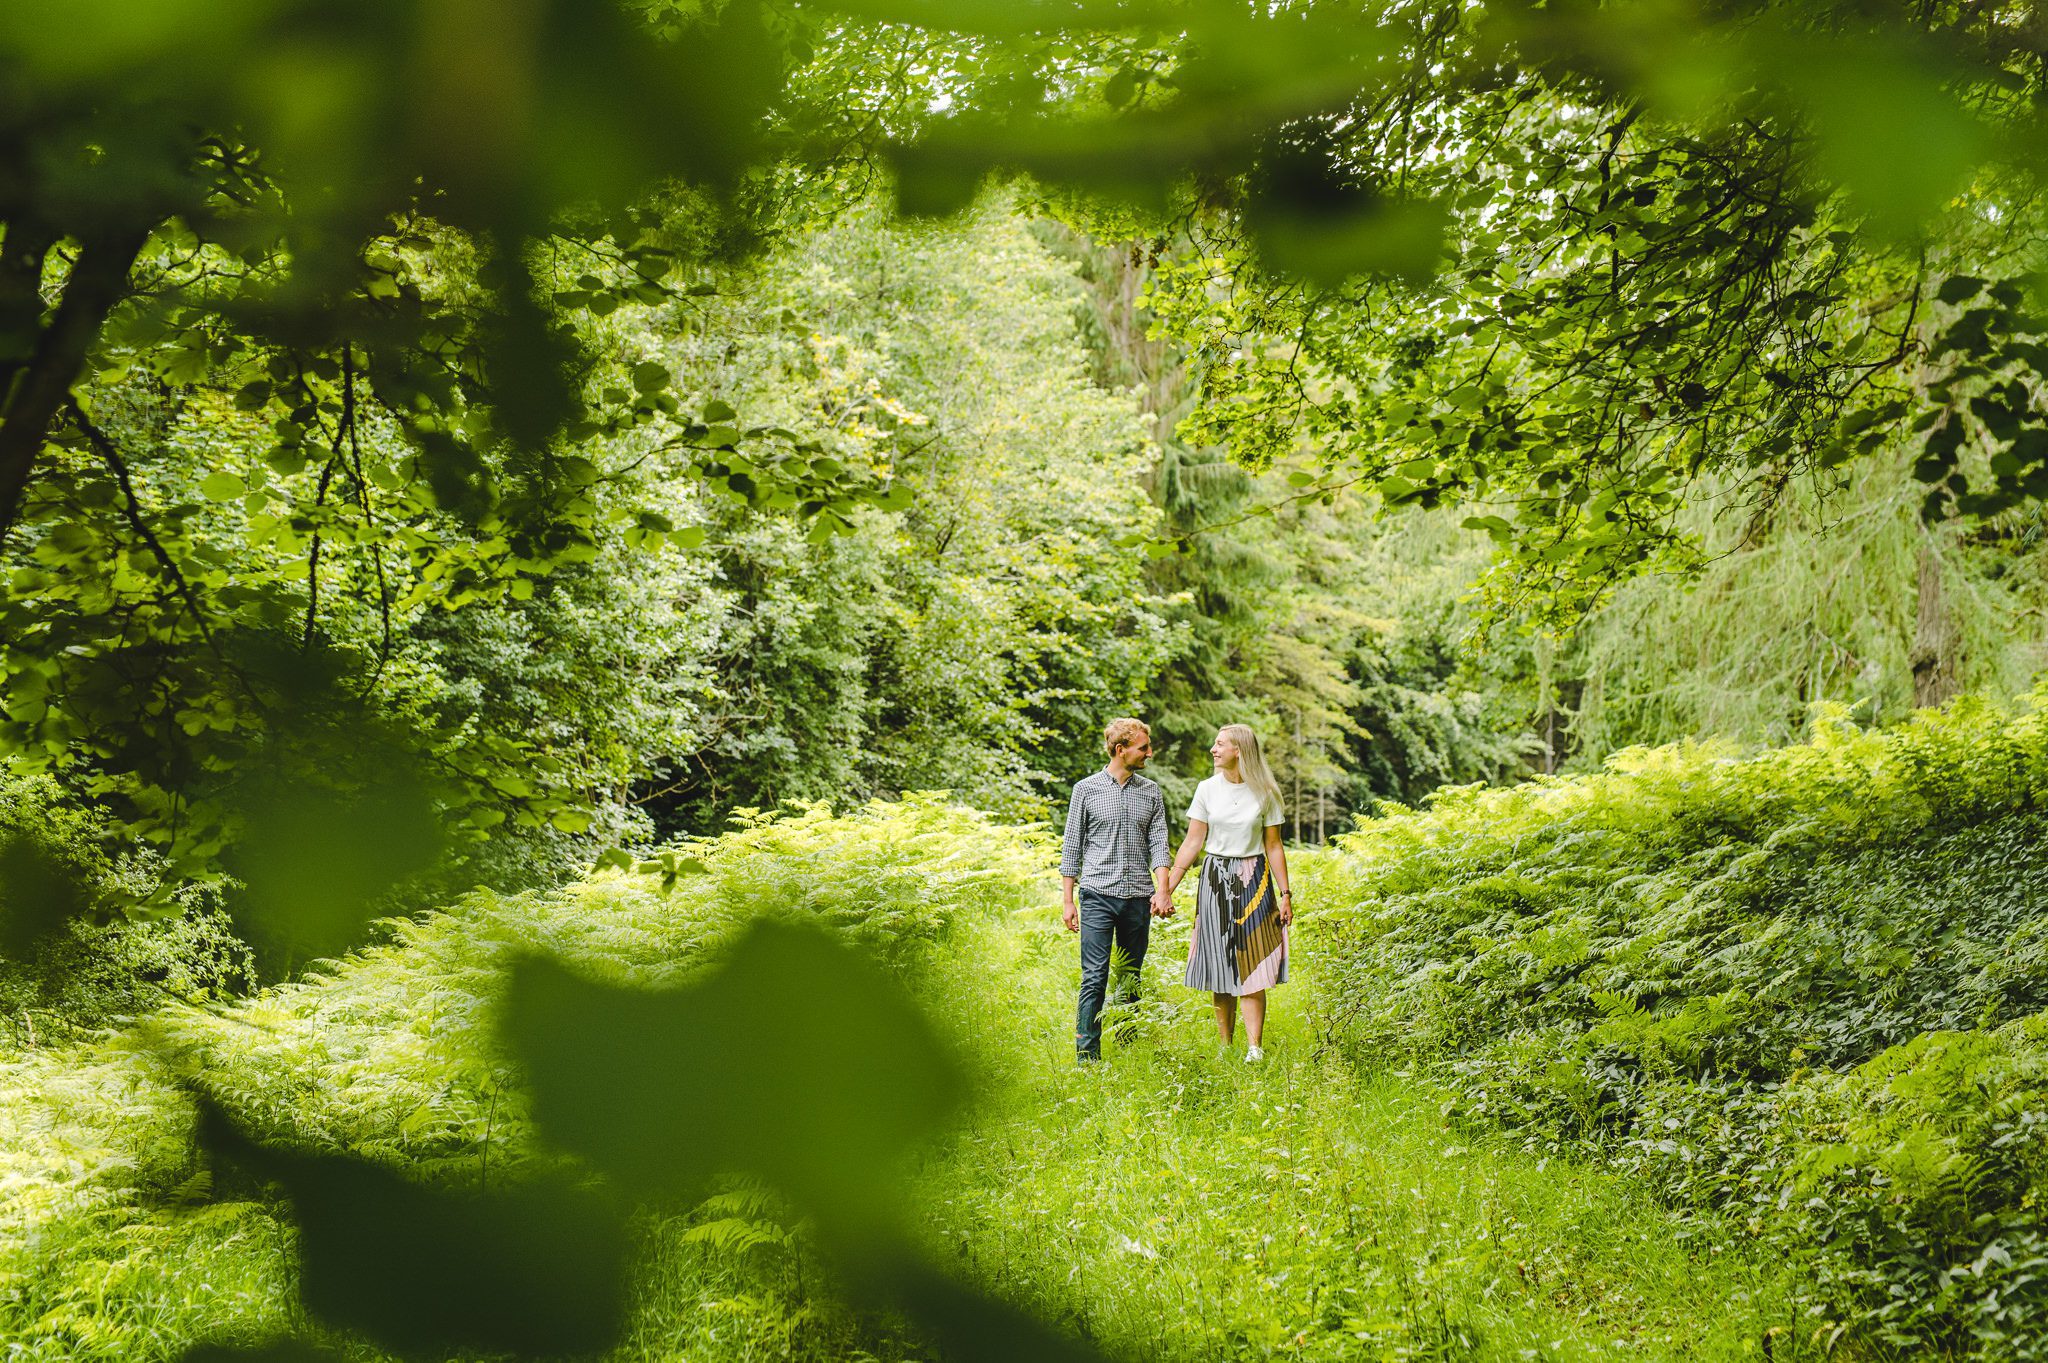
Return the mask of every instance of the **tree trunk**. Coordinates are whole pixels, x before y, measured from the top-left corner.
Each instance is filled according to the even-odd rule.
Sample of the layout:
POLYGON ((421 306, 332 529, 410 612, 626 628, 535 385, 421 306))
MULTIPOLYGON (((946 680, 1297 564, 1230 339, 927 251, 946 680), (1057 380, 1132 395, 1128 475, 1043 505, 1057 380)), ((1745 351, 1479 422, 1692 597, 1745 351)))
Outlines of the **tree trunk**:
POLYGON ((53 316, 38 336, 27 364, 16 371, 0 400, 0 542, 4 542, 19 515, 21 503, 56 414, 64 402, 107 315, 127 292, 129 272, 150 231, 146 226, 88 242, 81 250, 53 316))
POLYGON ((1931 535, 1923 539, 1918 558, 1918 582, 1915 636, 1910 656, 1916 708, 1939 706, 1953 698, 1959 690, 1959 632, 1947 606, 1941 561, 1931 535))
POLYGON ((1293 807, 1294 839, 1298 844, 1303 840, 1302 771, 1303 760, 1301 715, 1298 706, 1295 711, 1294 742, 1294 790, 1293 807))

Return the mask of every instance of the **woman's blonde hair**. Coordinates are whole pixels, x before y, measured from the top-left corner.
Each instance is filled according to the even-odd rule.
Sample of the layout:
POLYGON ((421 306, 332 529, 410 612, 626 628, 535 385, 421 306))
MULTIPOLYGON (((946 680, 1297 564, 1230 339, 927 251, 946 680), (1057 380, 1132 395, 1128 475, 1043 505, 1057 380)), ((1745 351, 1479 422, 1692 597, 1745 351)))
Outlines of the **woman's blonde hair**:
POLYGON ((1231 740, 1238 752, 1238 775, 1260 800, 1262 809, 1268 817, 1283 811, 1279 786, 1263 757, 1257 738, 1248 725, 1230 724, 1222 727, 1220 733, 1231 740))

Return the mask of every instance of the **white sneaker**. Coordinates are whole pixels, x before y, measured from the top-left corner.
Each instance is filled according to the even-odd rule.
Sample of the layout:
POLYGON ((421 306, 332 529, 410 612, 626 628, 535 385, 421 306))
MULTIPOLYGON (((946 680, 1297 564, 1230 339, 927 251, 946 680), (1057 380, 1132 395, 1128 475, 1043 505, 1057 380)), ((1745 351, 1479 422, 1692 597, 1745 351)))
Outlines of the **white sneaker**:
POLYGON ((1262 1061, 1265 1057, 1263 1049, 1257 1046, 1250 1046, 1246 1054, 1245 1059, 1247 1063, 1254 1063, 1262 1061))

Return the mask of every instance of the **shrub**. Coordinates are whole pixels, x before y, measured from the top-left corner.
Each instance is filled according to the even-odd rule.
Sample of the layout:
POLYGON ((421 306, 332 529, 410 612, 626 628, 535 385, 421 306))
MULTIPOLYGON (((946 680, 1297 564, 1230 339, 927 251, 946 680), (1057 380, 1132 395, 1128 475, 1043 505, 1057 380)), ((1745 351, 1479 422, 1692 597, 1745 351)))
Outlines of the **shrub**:
POLYGON ((174 898, 171 915, 155 920, 125 918, 121 908, 147 901, 157 882, 156 867, 147 853, 110 858, 105 827, 44 777, 0 778, 0 898, 0 920, 9 950, 0 951, 0 1015, 16 1048, 73 1040, 81 1033, 118 1023, 171 1000, 220 998, 244 992, 253 984, 249 954, 210 891, 194 890, 174 898))
POLYGON ((1719 746, 1691 744, 1619 754, 1604 772, 1500 790, 1462 789, 1348 835, 1341 856, 1316 869, 1319 900, 1342 906, 1305 924, 1329 964, 1317 1005, 1324 1036, 1375 1063, 1419 1064, 1448 1086, 1460 1117, 1522 1128, 1531 1144, 1586 1147, 1651 1179, 1673 1202, 1718 1214, 1814 1259, 1818 1308, 1882 1343, 2048 1357, 2048 1304, 2039 1291, 2039 1133, 2048 1118, 2037 1069, 2048 1001, 2048 884, 2039 849, 2048 843, 2048 718, 2038 702, 2010 711, 1969 700, 1877 733, 1824 712, 1809 742, 1744 759, 1719 746))
MULTIPOLYGON (((158 1010, 131 1031, 0 1062, 0 1333, 24 1358, 174 1357, 200 1333, 255 1338, 289 1327, 288 1230, 236 1189, 211 1189, 193 1148, 190 1088, 207 1093, 248 1126, 303 1148, 345 1151, 472 1187, 543 1156, 529 1139, 523 1095, 497 1045, 493 1015, 502 969, 518 954, 556 955, 586 974, 642 984, 672 983, 706 966, 727 939, 760 913, 810 916, 870 946, 911 982, 957 990, 933 948, 967 925, 1038 902, 1051 852, 1042 830, 1006 828, 931 793, 835 815, 818 805, 782 817, 750 812, 729 835, 664 851, 676 878, 606 870, 556 892, 506 896, 479 889, 442 912, 385 924, 386 941, 248 1000, 186 1002, 158 1010)), ((707 1242, 743 1230, 773 1239, 774 1218, 756 1208, 739 1217, 716 1201, 681 1224, 650 1227, 649 1236, 707 1242)), ((704 1281, 774 1317, 730 1265, 704 1281)))

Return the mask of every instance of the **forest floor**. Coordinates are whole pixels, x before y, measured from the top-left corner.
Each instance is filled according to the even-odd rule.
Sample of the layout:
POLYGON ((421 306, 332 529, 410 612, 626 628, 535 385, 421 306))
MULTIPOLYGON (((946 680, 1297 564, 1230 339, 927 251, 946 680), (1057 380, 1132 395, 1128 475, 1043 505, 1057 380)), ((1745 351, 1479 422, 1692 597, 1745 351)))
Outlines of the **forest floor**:
POLYGON ((1441 1097, 1402 1073, 1369 1073, 1315 1042, 1309 1020, 1314 978, 1275 989, 1264 1063, 1246 1063, 1243 1039, 1220 1055, 1208 997, 1179 985, 1187 925, 1179 921, 1157 935, 1124 1045, 1111 1038, 1101 1065, 1076 1066, 1068 1039, 1079 966, 1072 938, 1040 924, 1012 937, 1018 958, 981 979, 1009 983, 963 1011, 984 1021, 971 1050, 1009 1060, 1005 1084, 926 1167, 919 1198, 936 1247, 996 1291, 1133 1361, 1232 1358, 1751 1358, 1796 1352, 1802 1331, 1789 1303, 1788 1264, 1749 1253, 1734 1235, 1710 1235, 1619 1178, 1447 1124, 1441 1097))
MULTIPOLYGON (((1406 1074, 1369 1072, 1314 1040, 1314 962, 1276 992, 1264 1064, 1218 1053, 1207 997, 1178 985, 1188 925, 1179 919, 1157 932, 1143 995, 1100 1065, 1077 1067, 1070 1044, 1079 952, 1045 904, 963 920, 917 988, 923 1004, 977 1079, 969 1113, 923 1154, 910 1189, 910 1214, 937 1262, 1128 1363, 1230 1359, 1717 1359, 1791 1355, 1813 1330, 1790 1306, 1793 1267, 1666 1210, 1625 1180, 1448 1123, 1440 1096, 1406 1074)), ((0 1209, 22 1237, 0 1263, 0 1342, 34 1363, 178 1358, 194 1340, 319 1333, 294 1302, 292 1233, 282 1207, 259 1197, 182 1210, 136 1188, 152 1157, 181 1178, 184 1100, 130 1039, 23 1059, 7 1070, 0 1209)), ((477 1049, 493 959, 507 941, 571 943, 606 933, 653 958, 671 948, 622 930, 671 920, 667 903, 615 883, 606 891, 510 901, 429 921, 402 944, 214 1014, 183 1014, 177 1043, 254 1103, 289 1087, 297 1124, 365 1140, 407 1112, 429 1112, 477 1049)), ((878 1335, 817 1294, 807 1255, 769 1220, 743 1244, 720 1238, 715 1209, 649 1223, 643 1279, 619 1362, 905 1358, 919 1346, 878 1335)), ((382 1357, 347 1345, 350 1360, 382 1357)))

